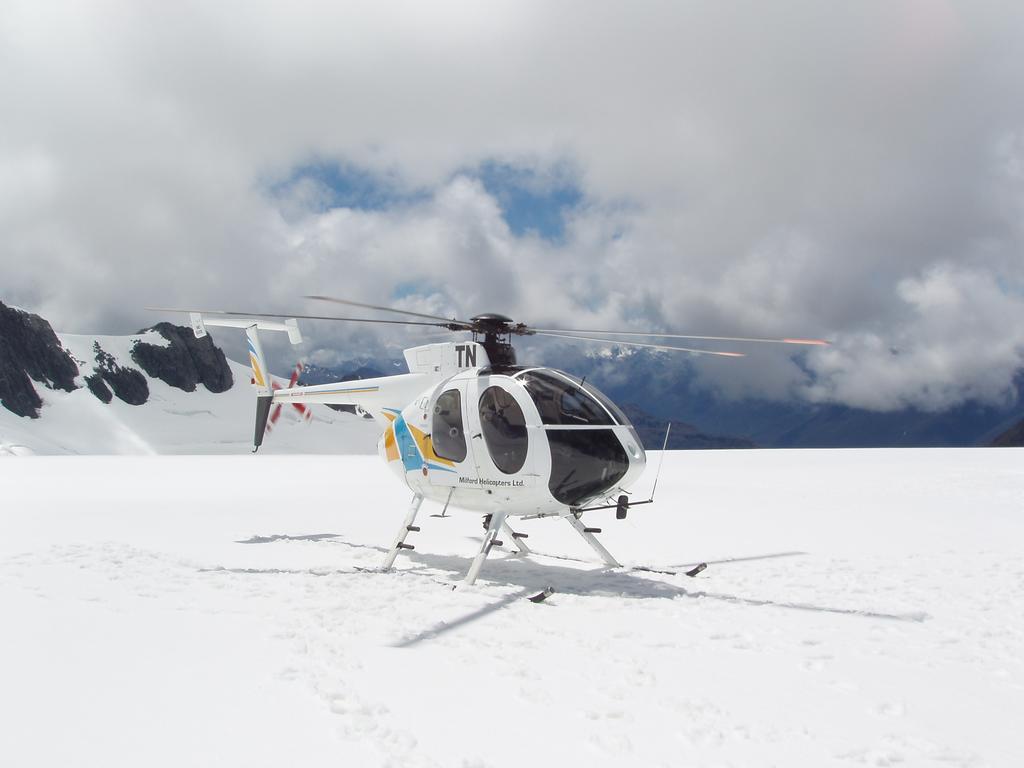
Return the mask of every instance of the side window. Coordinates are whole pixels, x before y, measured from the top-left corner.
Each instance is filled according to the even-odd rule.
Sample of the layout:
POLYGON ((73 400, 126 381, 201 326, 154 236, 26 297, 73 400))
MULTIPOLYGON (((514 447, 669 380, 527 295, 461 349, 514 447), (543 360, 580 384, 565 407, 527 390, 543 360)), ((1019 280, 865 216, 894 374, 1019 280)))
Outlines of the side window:
POLYGON ((460 392, 454 389, 446 391, 439 396, 435 404, 432 425, 432 438, 433 450, 437 456, 456 462, 463 462, 467 455, 467 446, 464 434, 460 392))
POLYGON ((509 392, 499 386, 491 386, 480 396, 479 407, 481 422, 481 429, 487 448, 496 467, 505 474, 514 474, 522 468, 526 460, 528 448, 528 440, 524 414, 520 406, 509 392))

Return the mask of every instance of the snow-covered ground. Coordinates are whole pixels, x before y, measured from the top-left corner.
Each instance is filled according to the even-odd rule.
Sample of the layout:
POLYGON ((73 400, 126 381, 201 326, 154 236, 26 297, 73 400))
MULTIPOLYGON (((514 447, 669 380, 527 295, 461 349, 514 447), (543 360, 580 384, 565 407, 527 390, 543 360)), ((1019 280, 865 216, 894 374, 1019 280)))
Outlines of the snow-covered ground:
MULTIPOLYGON (((1024 758, 1024 449, 970 450, 748 451, 669 453, 655 503, 617 523, 612 512, 592 514, 608 547, 624 561, 678 567, 706 559, 711 567, 697 578, 602 568, 594 562, 495 555, 475 588, 452 591, 482 533, 477 515, 427 516, 440 510, 425 506, 414 553, 400 557, 396 574, 358 571, 378 565, 403 515, 408 495, 375 456, 43 457, 0 459, 0 763, 6 766, 676 766, 1021 766, 1024 758), (549 584, 557 591, 545 604, 524 599, 549 584)), ((590 554, 562 520, 518 524, 539 551, 587 559, 590 554)))
MULTIPOLYGON (((238 454, 251 449, 255 416, 255 395, 250 384, 251 368, 229 360, 235 386, 223 393, 212 393, 201 385, 189 393, 147 376, 150 395, 148 402, 135 407, 116 398, 106 405, 85 388, 82 376, 77 379, 81 389, 69 392, 51 390, 37 383, 34 387, 44 402, 39 419, 23 418, 0 406, 0 454, 238 454)), ((321 406, 314 406, 312 423, 305 423, 291 407, 284 407, 274 429, 264 442, 261 453, 375 453, 379 429, 373 422, 321 406)), ((138 338, 157 345, 166 344, 166 340, 152 332, 144 336, 91 336, 60 334, 61 342, 78 361, 83 376, 91 372, 94 342, 124 366, 138 368, 131 358, 131 347, 138 338)))

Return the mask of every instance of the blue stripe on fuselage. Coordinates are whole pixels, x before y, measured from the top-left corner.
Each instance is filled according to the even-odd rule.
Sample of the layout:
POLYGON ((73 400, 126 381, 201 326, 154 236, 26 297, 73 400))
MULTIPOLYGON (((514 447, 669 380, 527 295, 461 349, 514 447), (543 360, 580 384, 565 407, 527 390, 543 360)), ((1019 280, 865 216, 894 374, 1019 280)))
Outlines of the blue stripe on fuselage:
POLYGON ((403 417, 399 415, 393 423, 396 440, 402 461, 406 471, 420 470, 423 465, 423 459, 403 417))

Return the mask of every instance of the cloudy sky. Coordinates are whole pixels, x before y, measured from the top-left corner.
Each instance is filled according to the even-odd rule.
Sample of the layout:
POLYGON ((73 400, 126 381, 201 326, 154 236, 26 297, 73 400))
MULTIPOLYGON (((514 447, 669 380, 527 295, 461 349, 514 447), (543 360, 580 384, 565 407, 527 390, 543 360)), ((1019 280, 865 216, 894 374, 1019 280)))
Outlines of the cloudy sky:
MULTIPOLYGON (((538 325, 674 330, 703 334, 824 336, 836 344, 793 359, 775 347, 743 360, 700 360, 696 366, 706 385, 727 393, 790 397, 886 409, 912 404, 936 410, 966 399, 1004 400, 1024 356, 1024 4, 981 0, 750 1, 401 3, 55 2, 0 0, 0 300, 40 312, 66 331, 127 333, 154 321, 145 304, 323 313, 298 297, 315 292, 462 316, 495 310, 538 325)), ((366 351, 385 342, 371 330, 307 324, 308 350, 366 351)))

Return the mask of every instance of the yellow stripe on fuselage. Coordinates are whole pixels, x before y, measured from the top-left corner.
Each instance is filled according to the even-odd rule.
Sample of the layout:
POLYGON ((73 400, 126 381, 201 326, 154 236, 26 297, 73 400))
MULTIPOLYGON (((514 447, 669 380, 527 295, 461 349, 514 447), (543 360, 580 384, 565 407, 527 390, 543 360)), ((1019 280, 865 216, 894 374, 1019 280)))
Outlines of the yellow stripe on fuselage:
POLYGON ((396 461, 400 459, 400 455, 398 449, 393 425, 389 425, 385 431, 384 438, 385 453, 387 461, 396 461))
POLYGON ((437 456, 433 449, 432 440, 431 436, 412 426, 407 424, 408 428, 425 460, 432 461, 448 466, 454 466, 454 462, 450 460, 437 456))

